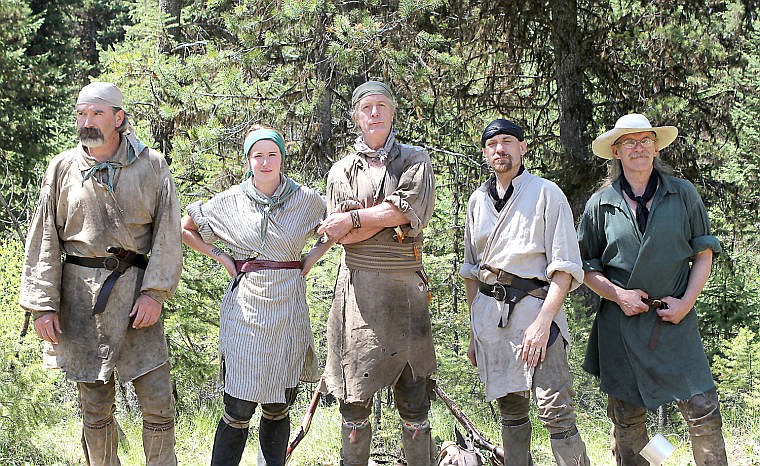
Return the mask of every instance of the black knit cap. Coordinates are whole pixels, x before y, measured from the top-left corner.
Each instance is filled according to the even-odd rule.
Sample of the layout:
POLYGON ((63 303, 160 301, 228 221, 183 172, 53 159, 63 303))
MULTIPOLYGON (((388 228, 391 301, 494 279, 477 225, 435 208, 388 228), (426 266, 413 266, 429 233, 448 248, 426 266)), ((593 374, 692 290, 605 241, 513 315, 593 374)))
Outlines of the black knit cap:
POLYGON ((497 135, 502 134, 511 135, 515 137, 520 141, 524 141, 524 132, 522 128, 509 120, 503 119, 495 119, 486 127, 481 138, 481 146, 485 147, 487 140, 497 135))

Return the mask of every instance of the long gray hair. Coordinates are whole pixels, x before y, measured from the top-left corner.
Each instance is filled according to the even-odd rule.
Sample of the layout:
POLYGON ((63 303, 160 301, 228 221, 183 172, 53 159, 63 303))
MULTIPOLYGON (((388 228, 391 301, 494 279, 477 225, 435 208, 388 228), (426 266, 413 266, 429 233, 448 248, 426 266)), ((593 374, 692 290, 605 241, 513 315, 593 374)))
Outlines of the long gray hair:
MULTIPOLYGON (((623 173, 622 162, 618 159, 611 159, 607 166, 608 170, 607 176, 601 181, 598 191, 599 191, 613 184, 623 173)), ((658 156, 654 158, 654 169, 664 175, 672 175, 674 171, 672 167, 666 163, 658 156)))

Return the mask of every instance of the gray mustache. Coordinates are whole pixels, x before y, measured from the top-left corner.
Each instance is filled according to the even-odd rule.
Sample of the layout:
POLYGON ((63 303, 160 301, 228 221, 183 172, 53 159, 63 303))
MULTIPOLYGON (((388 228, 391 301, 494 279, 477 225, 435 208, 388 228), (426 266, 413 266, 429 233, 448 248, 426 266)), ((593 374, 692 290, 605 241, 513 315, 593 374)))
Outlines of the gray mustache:
POLYGON ((77 130, 77 134, 80 139, 104 139, 103 133, 97 128, 82 127, 77 130))

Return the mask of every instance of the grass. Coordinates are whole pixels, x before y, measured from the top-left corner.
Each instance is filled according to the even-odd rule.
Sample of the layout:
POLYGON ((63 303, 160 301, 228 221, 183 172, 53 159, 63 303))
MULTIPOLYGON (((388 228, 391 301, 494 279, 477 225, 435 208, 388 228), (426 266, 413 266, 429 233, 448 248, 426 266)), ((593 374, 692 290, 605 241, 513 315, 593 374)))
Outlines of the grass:
MULTIPOLYGON (((81 424, 74 405, 69 403, 69 415, 33 432, 30 442, 36 449, 25 457, 0 457, 4 465, 84 465, 80 442, 81 424)), ((177 453, 180 464, 191 466, 209 464, 215 429, 221 412, 221 403, 196 407, 180 414, 177 423, 177 453)), ((289 465, 338 465, 340 444, 340 415, 335 402, 330 406, 320 406, 315 415, 309 433, 295 451, 289 465)), ((760 420, 737 415, 742 414, 726 408, 724 428, 730 465, 760 465, 760 420)), ((614 461, 609 453, 609 422, 599 410, 578 409, 578 425, 593 465, 613 465, 614 461)), ((143 465, 144 461, 141 443, 141 422, 138 410, 119 407, 117 419, 125 435, 120 444, 120 457, 123 465, 143 465)), ((383 461, 389 461, 400 452, 399 422, 395 408, 384 406, 379 430, 374 426, 373 458, 383 461)), ((494 420, 490 407, 486 403, 457 400, 473 423, 494 443, 500 444, 499 424, 494 420)), ((662 433, 678 448, 666 465, 688 465, 693 463, 685 427, 681 421, 675 422, 662 433)), ((440 401, 435 401, 430 415, 434 436, 438 441, 454 439, 455 419, 440 401)), ((532 455, 536 465, 554 464, 547 432, 533 417, 532 455)), ((256 428, 252 428, 241 465, 248 466, 256 464, 257 446, 256 428)), ((310 394, 305 391, 300 394, 293 411, 292 422, 294 432, 308 403, 310 394)), ((251 426, 257 426, 259 421, 255 417, 251 426)))

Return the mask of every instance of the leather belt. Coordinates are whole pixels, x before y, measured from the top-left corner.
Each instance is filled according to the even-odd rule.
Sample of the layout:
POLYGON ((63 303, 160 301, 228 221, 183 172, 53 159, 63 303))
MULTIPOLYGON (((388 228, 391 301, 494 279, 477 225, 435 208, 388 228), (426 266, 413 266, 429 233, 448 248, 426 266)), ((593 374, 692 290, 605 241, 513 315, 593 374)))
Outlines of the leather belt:
POLYGON ((235 261, 237 272, 253 272, 263 270, 288 269, 301 269, 302 265, 300 261, 274 261, 254 259, 249 259, 245 260, 237 260, 235 261))
POLYGON ((275 261, 255 259, 247 259, 245 260, 235 260, 236 269, 238 273, 237 277, 234 278, 231 290, 234 290, 238 285, 245 273, 263 270, 292 269, 302 269, 302 263, 299 261, 275 261))
MULTIPOLYGON (((543 288, 550 284, 547 282, 536 278, 526 279, 497 268, 487 265, 482 265, 481 269, 488 270, 497 275, 497 283, 493 284, 480 283, 479 290, 483 294, 508 304, 507 322, 508 321, 515 307, 524 297, 529 295, 537 298, 543 300, 547 298, 547 291, 543 288)), ((501 317, 498 327, 504 327, 506 324, 501 317)))
POLYGON ((92 311, 92 316, 101 313, 105 310, 108 300, 117 279, 128 269, 133 266, 143 269, 147 269, 148 261, 147 256, 118 247, 110 246, 105 250, 113 255, 102 257, 86 257, 70 255, 66 255, 65 262, 83 267, 94 268, 102 268, 112 272, 106 279, 101 288, 92 311))
MULTIPOLYGON (((661 327, 664 321, 663 322, 662 318, 657 314, 648 345, 648 350, 655 350, 658 345, 661 327)), ((669 307, 666 302, 659 299, 641 298, 642 301, 653 309, 657 310, 662 309, 666 309, 669 307)))

